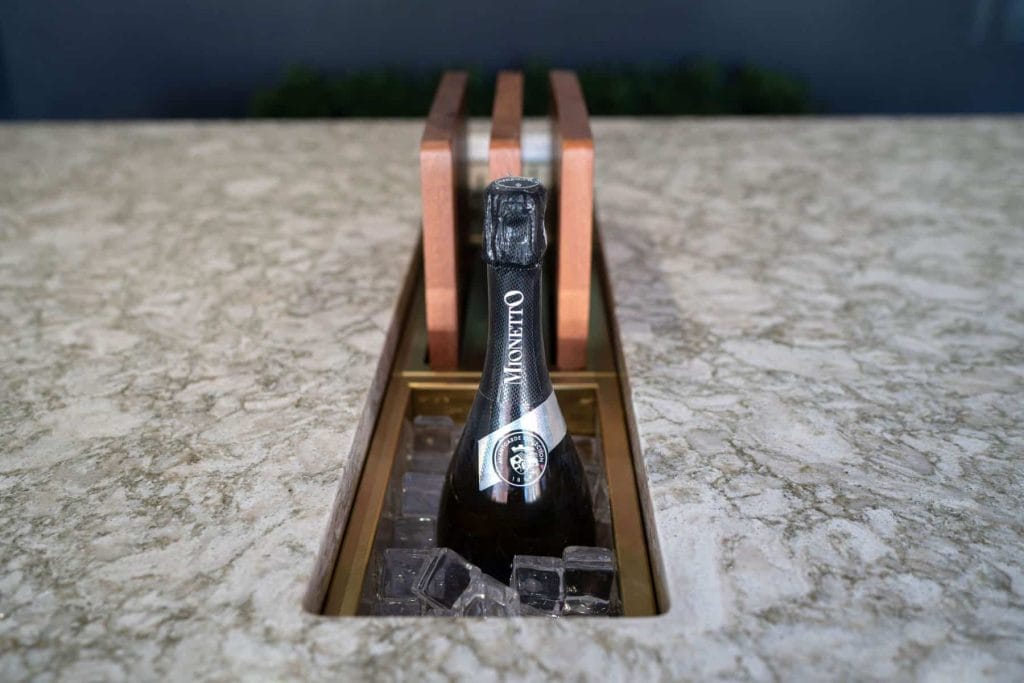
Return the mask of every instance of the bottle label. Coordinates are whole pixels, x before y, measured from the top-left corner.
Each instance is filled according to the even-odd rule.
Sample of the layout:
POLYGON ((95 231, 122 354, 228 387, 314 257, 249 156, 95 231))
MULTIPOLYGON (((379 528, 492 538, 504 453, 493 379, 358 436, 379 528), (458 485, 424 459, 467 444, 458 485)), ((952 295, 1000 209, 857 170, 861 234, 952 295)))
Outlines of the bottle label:
POLYGON ((479 490, 484 490, 502 481, 512 486, 523 487, 532 485, 540 479, 546 469, 548 453, 565 438, 567 429, 553 391, 544 402, 512 422, 497 429, 478 440, 478 464, 479 490))

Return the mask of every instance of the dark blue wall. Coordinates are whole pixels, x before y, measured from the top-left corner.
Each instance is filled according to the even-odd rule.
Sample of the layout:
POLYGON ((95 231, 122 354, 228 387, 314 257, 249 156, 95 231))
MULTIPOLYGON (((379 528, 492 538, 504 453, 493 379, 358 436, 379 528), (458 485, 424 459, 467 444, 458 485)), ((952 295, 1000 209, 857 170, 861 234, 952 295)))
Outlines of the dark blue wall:
POLYGON ((474 0, 443 2, 380 0, 367 2, 303 0, 0 0, 0 114, 17 118, 241 116, 253 89, 277 83, 289 65, 303 64, 330 71, 372 66, 427 67, 461 65, 489 68, 514 65, 532 57, 557 65, 580 66, 606 62, 657 63, 703 55, 730 64, 741 62, 777 69, 805 80, 820 108, 834 113, 1024 111, 1024 0, 773 0, 692 0, 684 3, 661 0, 520 0, 514 14, 502 16, 509 4, 474 0))

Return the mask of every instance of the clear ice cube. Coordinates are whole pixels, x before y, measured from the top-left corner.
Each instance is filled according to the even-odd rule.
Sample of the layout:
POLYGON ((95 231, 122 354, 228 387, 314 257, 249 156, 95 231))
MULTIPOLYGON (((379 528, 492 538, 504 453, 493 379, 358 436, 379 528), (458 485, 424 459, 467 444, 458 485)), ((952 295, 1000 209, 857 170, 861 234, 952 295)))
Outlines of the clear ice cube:
POLYGON ((435 452, 450 453, 454 445, 451 438, 455 427, 452 419, 447 416, 428 416, 423 415, 413 418, 413 452, 431 451, 435 452))
POLYGON ((607 483, 602 473, 600 477, 591 482, 591 492, 593 508, 595 519, 599 524, 610 524, 611 520, 610 501, 607 487, 607 483))
POLYGON ((381 514, 383 519, 393 520, 400 515, 401 491, 400 481, 391 480, 388 485, 385 494, 385 498, 381 514))
POLYGON ((407 464, 407 471, 411 473, 419 473, 437 475, 444 475, 447 471, 451 459, 452 453, 446 453, 431 451, 415 451, 409 456, 407 464))
POLYGON ((616 614, 613 610, 613 604, 611 601, 587 597, 571 597, 567 596, 563 608, 563 614, 567 616, 610 616, 616 614))
POLYGON ((382 598, 377 600, 374 605, 373 614, 380 616, 419 616, 423 614, 423 605, 416 597, 408 597, 406 598, 382 598))
POLYGON ((436 520, 431 517, 402 517, 394 520, 393 541, 392 546, 396 548, 409 548, 430 549, 436 546, 436 520))
POLYGON ((594 468, 601 469, 600 455, 600 451, 595 437, 573 435, 573 442, 579 456, 581 463, 585 469, 590 469, 594 468))
POLYGON ((399 515, 401 494, 400 485, 401 477, 407 469, 405 465, 412 456, 413 452, 413 430, 412 423, 408 420, 404 420, 400 431, 395 464, 387 490, 387 497, 385 507, 381 514, 392 517, 399 515))
POLYGON ((444 476, 439 474, 427 474, 415 472, 410 472, 403 475, 401 490, 401 515, 405 517, 436 517, 439 508, 440 498, 444 482, 444 476))
POLYGON ((563 555, 565 594, 565 613, 570 614, 608 614, 616 611, 615 598, 616 568, 614 555, 608 548, 571 546, 564 550, 563 555))
POLYGON ((427 562, 431 555, 431 551, 426 549, 387 548, 380 556, 377 593, 380 598, 416 598, 412 590, 421 568, 427 562))
POLYGON ((397 448, 397 454, 399 457, 399 461, 413 452, 414 436, 414 429, 412 423, 408 420, 403 420, 399 435, 399 442, 397 448))
POLYGON ((480 570, 453 551, 447 548, 440 548, 433 551, 431 557, 422 568, 413 589, 414 594, 429 607, 444 613, 453 613, 456 604, 474 579, 474 575, 479 575, 480 570))
POLYGON ((461 430, 461 426, 456 426, 448 416, 420 416, 415 419, 415 426, 410 430, 414 434, 407 454, 406 471, 430 474, 445 474, 461 430))
POLYGON ((515 591, 508 586, 483 573, 474 573, 473 579, 458 601, 457 608, 458 613, 463 616, 490 617, 501 617, 514 616, 518 614, 518 597, 515 591))
POLYGON ((523 614, 535 614, 556 615, 560 613, 564 597, 562 558, 524 555, 518 555, 513 558, 511 581, 511 586, 518 594, 523 614))

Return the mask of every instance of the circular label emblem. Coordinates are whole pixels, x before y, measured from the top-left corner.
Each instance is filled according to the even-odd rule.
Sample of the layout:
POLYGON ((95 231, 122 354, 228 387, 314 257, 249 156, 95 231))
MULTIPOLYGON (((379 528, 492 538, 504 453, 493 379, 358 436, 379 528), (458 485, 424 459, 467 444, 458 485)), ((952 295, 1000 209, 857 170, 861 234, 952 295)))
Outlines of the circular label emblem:
POLYGON ((502 480, 513 486, 521 487, 528 486, 538 481, 545 470, 548 452, 544 441, 534 432, 519 430, 504 435, 495 445, 492 456, 494 469, 502 480))

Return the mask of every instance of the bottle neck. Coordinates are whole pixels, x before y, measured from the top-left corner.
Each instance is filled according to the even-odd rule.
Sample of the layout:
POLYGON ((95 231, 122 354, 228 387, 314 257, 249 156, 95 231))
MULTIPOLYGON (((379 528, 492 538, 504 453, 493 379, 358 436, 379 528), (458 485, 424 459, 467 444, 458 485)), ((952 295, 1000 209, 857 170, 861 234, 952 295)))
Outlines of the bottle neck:
POLYGON ((489 311, 488 342, 480 390, 483 395, 515 413, 524 412, 542 403, 551 393, 552 387, 545 356, 541 320, 541 266, 530 268, 506 267, 488 265, 488 289, 489 311))

